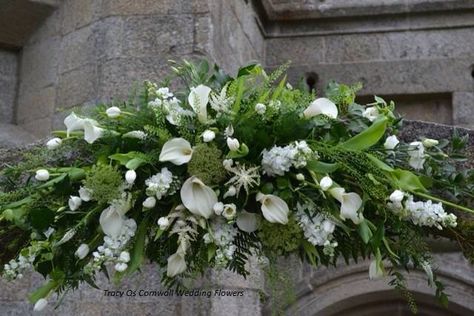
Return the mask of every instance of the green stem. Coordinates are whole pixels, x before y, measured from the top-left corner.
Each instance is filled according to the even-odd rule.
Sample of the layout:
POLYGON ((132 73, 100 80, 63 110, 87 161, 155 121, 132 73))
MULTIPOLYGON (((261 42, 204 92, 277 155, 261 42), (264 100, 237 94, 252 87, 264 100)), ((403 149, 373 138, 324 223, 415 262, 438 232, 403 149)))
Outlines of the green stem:
POLYGON ((463 211, 474 214, 474 210, 457 204, 438 198, 425 193, 414 191, 410 192, 416 195, 442 203, 446 205, 463 211))

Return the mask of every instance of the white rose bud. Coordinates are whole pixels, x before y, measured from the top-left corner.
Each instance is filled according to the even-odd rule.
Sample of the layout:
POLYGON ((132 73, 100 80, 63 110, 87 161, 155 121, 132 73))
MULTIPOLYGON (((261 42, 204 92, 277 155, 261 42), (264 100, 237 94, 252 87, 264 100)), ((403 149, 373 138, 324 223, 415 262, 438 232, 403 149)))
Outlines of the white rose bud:
POLYGON ((62 143, 62 139, 56 137, 49 140, 46 144, 47 148, 51 150, 54 149, 58 148, 62 143))
POLYGON ((119 272, 123 272, 124 271, 128 268, 128 265, 125 263, 117 263, 115 266, 115 270, 119 272))
POLYGON ((70 210, 73 211, 78 210, 82 203, 82 199, 80 197, 76 196, 70 196, 68 203, 70 210))
POLYGON ((135 171, 133 170, 128 170, 125 175, 126 182, 129 184, 133 184, 134 183, 137 176, 135 171))
POLYGON ((321 189, 324 191, 328 190, 333 184, 333 180, 328 176, 326 176, 321 179, 320 184, 321 189))
POLYGON ((222 202, 218 202, 213 206, 213 210, 216 215, 220 216, 222 213, 224 209, 224 204, 222 202))
POLYGON ((255 110, 258 114, 262 115, 264 114, 266 110, 266 106, 265 105, 261 103, 257 103, 255 106, 255 110))
POLYGON ((302 182, 303 181, 305 180, 305 176, 301 173, 298 173, 296 176, 296 178, 297 180, 302 182))
POLYGON ((125 251, 123 251, 120 253, 119 260, 125 263, 129 262, 130 260, 130 256, 129 252, 125 251))
POLYGON ((204 143, 205 142, 212 142, 210 141, 214 140, 215 136, 216 136, 214 131, 210 130, 205 130, 207 131, 204 131, 202 135, 204 143))
POLYGON ((48 302, 46 299, 42 298, 35 303, 34 307, 34 311, 38 312, 41 311, 47 306, 48 302))
POLYGON ((144 208, 150 209, 154 207, 155 207, 156 203, 156 198, 154 197, 150 197, 146 198, 142 204, 144 208))
POLYGON ((389 150, 393 150, 399 143, 399 142, 398 138, 394 135, 388 137, 387 138, 384 144, 385 149, 389 150))
POLYGON ((228 147, 231 151, 235 151, 239 149, 240 147, 240 145, 239 141, 235 138, 228 137, 227 139, 227 143, 228 147))
POLYGON ((110 118, 116 118, 120 116, 121 115, 121 111, 120 108, 114 106, 109 108, 106 111, 107 116, 110 118))
POLYGON ((50 176, 49 172, 45 169, 41 169, 36 171, 35 179, 39 181, 46 181, 48 180, 50 176))
POLYGON ((435 146, 439 144, 439 141, 438 140, 426 138, 422 142, 425 147, 428 148, 435 146))
POLYGON ((78 248, 75 253, 75 256, 79 258, 80 259, 84 259, 88 254, 90 250, 88 245, 86 244, 81 244, 78 248))
POLYGON ((158 222, 157 222, 160 227, 161 230, 166 230, 168 228, 169 224, 169 219, 166 217, 162 217, 158 219, 158 222))
POLYGON ((401 203, 404 198, 404 192, 399 190, 395 190, 390 196, 389 199, 394 203, 401 203))

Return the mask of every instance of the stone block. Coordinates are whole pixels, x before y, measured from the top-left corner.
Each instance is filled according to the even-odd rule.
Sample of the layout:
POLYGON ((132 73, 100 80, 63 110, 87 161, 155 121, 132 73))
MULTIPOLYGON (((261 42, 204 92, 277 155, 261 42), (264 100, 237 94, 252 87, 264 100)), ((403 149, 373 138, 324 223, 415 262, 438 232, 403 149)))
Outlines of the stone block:
POLYGON ((73 106, 78 105, 95 100, 97 97, 97 91, 98 79, 97 66, 94 64, 88 64, 74 70, 61 74, 59 80, 59 84, 57 94, 57 108, 69 108, 73 106))
POLYGON ((28 121, 21 123, 18 124, 21 128, 32 135, 34 135, 35 139, 39 139, 44 138, 49 136, 51 131, 51 119, 50 117, 46 117, 44 118, 36 119, 32 121, 28 121))
POLYGON ((128 0, 102 0, 101 12, 102 16, 121 15, 173 15, 195 13, 203 13, 209 11, 208 0, 162 0, 158 1, 152 0, 142 0, 138 1, 128 0))
POLYGON ((37 121, 35 120, 45 118, 50 118, 54 112, 56 96, 56 87, 48 87, 34 91, 34 90, 25 91, 19 96, 18 100, 18 104, 16 116, 16 121, 20 124, 37 121))
POLYGON ((95 31, 97 34, 96 43, 96 53, 98 60, 102 61, 114 58, 120 57, 122 53, 123 37, 123 26, 124 22, 122 17, 108 17, 101 20, 95 23, 95 31))
MULTIPOLYGON (((325 44, 324 47, 325 63, 339 63, 374 60, 379 60, 380 56, 380 47, 377 34, 353 34, 347 35, 328 36, 324 37, 325 44)), ((302 58, 306 57, 305 54, 302 58)))
POLYGON ((26 41, 25 45, 32 45, 39 42, 47 40, 49 38, 53 38, 61 35, 61 24, 63 14, 63 10, 59 9, 56 9, 38 26, 26 41))
POLYGON ((122 51, 123 55, 127 57, 150 57, 167 55, 188 54, 192 52, 193 44, 193 15, 179 15, 177 16, 147 16, 129 17, 125 20, 124 25, 122 51))
POLYGON ((0 79, 9 79, 13 77, 16 77, 17 72, 18 58, 18 53, 14 51, 0 49, 0 79))
POLYGON ((474 128, 474 92, 453 92, 453 122, 454 124, 469 128, 474 128))
POLYGON ((10 124, 0 123, 0 148, 7 148, 20 146, 32 143, 35 139, 35 137, 21 128, 16 125, 10 124))
POLYGON ((12 123, 14 120, 14 108, 15 104, 16 90, 17 83, 15 77, 11 77, 10 79, 4 79, 0 76, 0 124, 5 123, 12 123))
POLYGON ((67 34, 85 26, 96 20, 99 16, 100 6, 101 1, 95 0, 67 0, 62 2, 61 8, 63 12, 62 19, 62 34, 67 34))
POLYGON ((324 39, 321 37, 303 37, 299 38, 274 38, 266 40, 266 65, 271 66, 277 66, 284 63, 290 59, 295 64, 310 62, 318 63, 324 61, 324 56, 325 52, 324 45, 324 39))
POLYGON ((53 37, 24 47, 22 52, 21 61, 20 76, 21 78, 19 95, 20 95, 26 90, 32 90, 49 86, 55 84, 57 79, 57 67, 60 51, 60 39, 57 37, 53 37))
POLYGON ((72 32, 63 37, 61 45, 61 53, 59 57, 59 65, 58 69, 59 73, 63 73, 89 63, 94 63, 96 59, 96 43, 97 33, 93 25, 88 25, 88 26, 72 32))

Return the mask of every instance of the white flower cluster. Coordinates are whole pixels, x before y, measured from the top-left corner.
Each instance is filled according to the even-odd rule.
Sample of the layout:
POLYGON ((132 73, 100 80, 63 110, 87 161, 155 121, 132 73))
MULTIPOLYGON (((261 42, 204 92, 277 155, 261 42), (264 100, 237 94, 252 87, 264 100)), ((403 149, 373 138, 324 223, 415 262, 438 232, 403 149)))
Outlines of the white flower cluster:
POLYGON ((23 256, 24 255, 19 255, 18 259, 16 260, 13 259, 9 261, 9 263, 4 265, 3 277, 4 277, 8 280, 22 279, 23 277, 23 273, 27 270, 31 268, 33 263, 35 259, 35 256, 31 255, 27 257, 23 256))
POLYGON ((234 101, 234 97, 227 97, 227 92, 228 84, 226 84, 222 89, 220 93, 221 94, 213 93, 211 94, 210 99, 210 105, 213 110, 217 112, 216 117, 218 118, 223 115, 226 114, 232 114, 232 112, 231 107, 234 101))
POLYGON ((206 244, 213 243, 219 248, 216 250, 215 261, 217 267, 225 267, 229 261, 233 259, 233 257, 236 247, 233 243, 234 239, 238 232, 238 229, 231 225, 226 224, 223 220, 217 219, 212 224, 210 228, 210 232, 205 234, 203 238, 206 244))
POLYGON ((324 253, 331 256, 334 255, 334 249, 338 244, 332 241, 335 228, 335 223, 321 214, 317 214, 311 218, 306 211, 310 213, 314 213, 315 209, 313 205, 307 203, 303 205, 297 202, 297 207, 296 218, 300 226, 303 230, 305 238, 314 246, 324 246, 324 253))
POLYGON ((317 159, 317 153, 313 152, 311 148, 307 145, 306 141, 295 141, 295 142, 284 147, 275 146, 268 152, 265 148, 263 151, 262 166, 266 175, 273 176, 278 175, 283 176, 285 172, 289 171, 292 166, 296 168, 301 168, 306 166, 308 160, 313 159, 317 159))
POLYGON ((124 250, 128 243, 135 234, 137 227, 136 223, 134 219, 127 219, 122 226, 120 234, 115 238, 108 236, 104 236, 104 244, 98 247, 96 251, 92 253, 94 259, 92 263, 87 265, 85 269, 87 273, 92 273, 95 271, 99 270, 104 263, 114 263, 116 271, 122 272, 126 270, 128 266, 128 262, 130 261, 130 256, 128 252, 124 250))
POLYGON ((161 172, 154 175, 145 181, 146 187, 147 185, 146 191, 147 195, 151 196, 155 195, 158 200, 161 200, 162 197, 168 194, 170 195, 176 192, 172 185, 174 178, 172 173, 165 167, 161 169, 161 172))
POLYGON ((416 170, 417 170, 423 169, 423 167, 425 160, 425 148, 422 142, 417 141, 415 142, 411 142, 410 145, 408 152, 409 157, 410 157, 408 162, 410 166, 416 170))
POLYGON ((148 103, 149 106, 153 108, 162 108, 166 115, 166 119, 173 125, 179 125, 182 118, 186 116, 193 116, 194 114, 192 111, 186 110, 181 107, 180 104, 181 101, 175 97, 173 93, 169 91, 169 88, 163 87, 156 90, 155 93, 157 97, 153 100, 148 103))
POLYGON ((441 230, 444 227, 455 227, 457 224, 457 219, 456 215, 446 212, 443 208, 442 203, 434 203, 430 200, 426 201, 427 202, 419 201, 415 202, 412 195, 408 195, 398 189, 390 195, 390 202, 388 202, 388 208, 394 213, 408 220, 411 220, 415 225, 422 226, 436 227, 441 230), (407 198, 404 203, 403 201, 406 196, 407 198))

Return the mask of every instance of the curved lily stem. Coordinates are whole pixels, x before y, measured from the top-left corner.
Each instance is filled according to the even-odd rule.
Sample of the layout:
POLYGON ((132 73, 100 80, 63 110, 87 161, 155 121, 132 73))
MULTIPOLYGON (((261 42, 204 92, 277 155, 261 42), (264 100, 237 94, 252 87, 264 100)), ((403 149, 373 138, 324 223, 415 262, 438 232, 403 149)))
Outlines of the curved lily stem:
POLYGON ((474 210, 457 204, 438 198, 425 193, 414 191, 410 192, 412 193, 419 196, 430 199, 435 201, 440 202, 448 206, 464 211, 469 213, 474 214, 474 210))

